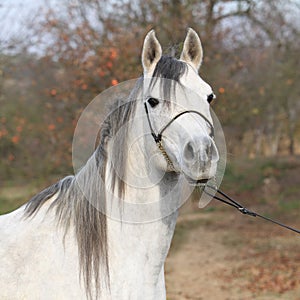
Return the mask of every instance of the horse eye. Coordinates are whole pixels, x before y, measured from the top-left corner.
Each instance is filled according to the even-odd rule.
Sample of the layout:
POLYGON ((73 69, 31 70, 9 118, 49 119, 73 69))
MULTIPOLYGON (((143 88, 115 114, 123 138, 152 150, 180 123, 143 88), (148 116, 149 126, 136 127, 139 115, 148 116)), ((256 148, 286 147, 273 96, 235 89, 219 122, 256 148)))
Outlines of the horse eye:
POLYGON ((159 104, 159 100, 154 98, 150 98, 149 97, 148 102, 152 108, 158 105, 159 104))
POLYGON ((208 103, 211 103, 212 101, 215 97, 213 93, 209 95, 208 94, 207 99, 208 103))

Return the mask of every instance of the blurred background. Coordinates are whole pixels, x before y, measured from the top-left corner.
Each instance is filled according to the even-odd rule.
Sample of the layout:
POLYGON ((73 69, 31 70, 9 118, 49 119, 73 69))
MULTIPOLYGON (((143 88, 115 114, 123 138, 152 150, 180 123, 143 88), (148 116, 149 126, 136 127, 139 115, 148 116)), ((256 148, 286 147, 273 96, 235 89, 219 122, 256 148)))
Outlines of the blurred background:
MULTIPOLYGON (((79 0, 0 0, 0 213, 8 212, 25 202, 40 189, 73 172, 71 156, 71 146, 74 128, 82 110, 99 93, 109 87, 141 75, 140 53, 145 34, 153 28, 167 53, 180 54, 187 27, 192 27, 200 34, 204 50, 204 61, 200 71, 201 76, 212 86, 218 98, 212 106, 223 126, 227 142, 228 164, 224 179, 223 188, 272 216, 276 216, 295 225, 300 224, 300 120, 298 116, 300 109, 300 62, 299 58, 300 40, 300 0, 294 0, 79 0)), ((196 228, 199 224, 208 227, 212 224, 188 219, 183 226, 179 225, 175 239, 178 243, 183 232, 196 228)), ((300 285, 299 280, 291 283, 285 276, 281 282, 289 282, 290 286, 278 290, 279 299, 300 299, 296 298, 281 298, 284 293, 292 291, 300 285)), ((256 269, 249 275, 255 283, 262 275, 260 269, 256 269)), ((217 214, 224 211, 217 206, 207 208, 204 212, 217 214)), ((277 282, 274 286, 280 286, 280 282, 272 277, 274 272, 270 272, 267 282, 277 282)), ((201 299, 182 296, 175 294, 169 299, 201 299)), ((228 246, 244 244, 233 239, 228 246)), ((300 278, 299 270, 289 275, 300 278)), ((293 258, 293 262, 300 262, 299 255, 293 258)), ((292 243, 292 248, 300 250, 300 246, 292 243)), ((232 226, 224 221, 225 226, 228 230, 232 226)))

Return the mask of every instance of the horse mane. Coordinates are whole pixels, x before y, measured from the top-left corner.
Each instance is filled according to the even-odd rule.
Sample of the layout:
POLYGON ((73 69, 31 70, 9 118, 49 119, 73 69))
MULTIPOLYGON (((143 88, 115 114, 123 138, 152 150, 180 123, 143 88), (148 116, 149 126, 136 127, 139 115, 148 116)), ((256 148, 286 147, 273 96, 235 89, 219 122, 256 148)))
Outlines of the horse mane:
MULTIPOLYGON (((130 117, 135 109, 136 101, 129 101, 122 104, 122 100, 115 104, 115 108, 105 121, 100 131, 100 141, 98 147, 82 169, 74 176, 69 176, 52 185, 33 197, 27 204, 25 210, 25 216, 28 217, 34 216, 44 204, 53 197, 54 199, 48 210, 55 209, 55 214, 59 223, 65 230, 65 236, 70 228, 70 224, 74 225, 74 231, 78 246, 78 250, 80 269, 83 276, 84 285, 89 298, 92 299, 92 287, 95 287, 96 297, 100 290, 100 274, 105 276, 105 284, 109 286, 108 246, 107 241, 106 202, 105 195, 106 181, 105 177, 107 156, 107 143, 130 117)), ((116 173, 112 173, 112 186, 117 185, 121 193, 124 189, 126 185, 121 181, 117 184, 118 178, 116 173)), ((113 150, 114 158, 118 157, 119 163, 125 164, 125 158, 119 152, 116 144, 113 150)))
MULTIPOLYGON (((105 193, 107 184, 105 177, 107 166, 107 143, 115 136, 119 129, 129 121, 136 109, 137 101, 141 95, 143 76, 137 82, 128 99, 119 99, 111 106, 111 112, 107 117, 100 130, 98 146, 83 168, 74 176, 68 176, 37 194, 28 202, 25 208, 25 218, 33 217, 49 199, 54 199, 48 210, 54 209, 58 224, 64 228, 66 234, 73 225, 78 247, 80 273, 83 277, 84 285, 89 299, 93 298, 93 290, 95 290, 95 299, 100 293, 100 274, 104 276, 104 282, 109 288, 109 275, 107 229, 106 204, 105 193)), ((186 64, 168 56, 162 56, 155 69, 151 84, 155 84, 158 77, 179 81, 179 79, 186 70, 186 64)), ((113 143, 110 154, 115 165, 121 166, 118 171, 126 172, 126 131, 118 140, 117 144, 113 143)), ((125 173, 119 174, 111 167, 111 186, 116 189, 121 200, 126 186, 123 180, 125 173)), ((171 85, 162 81, 162 87, 164 97, 169 99, 171 85)))

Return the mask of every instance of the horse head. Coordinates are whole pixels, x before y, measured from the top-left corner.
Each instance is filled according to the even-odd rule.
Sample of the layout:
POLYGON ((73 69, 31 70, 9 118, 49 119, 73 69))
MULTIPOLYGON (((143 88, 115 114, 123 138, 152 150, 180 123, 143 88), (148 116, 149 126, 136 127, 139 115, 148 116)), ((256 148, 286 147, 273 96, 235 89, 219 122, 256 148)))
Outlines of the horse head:
POLYGON ((145 138, 145 147, 150 157, 155 155, 156 159, 151 160, 157 169, 163 172, 174 172, 178 174, 184 174, 186 179, 191 183, 196 185, 205 183, 216 175, 219 154, 214 139, 214 128, 210 110, 210 103, 215 97, 211 87, 199 76, 198 71, 201 65, 203 54, 200 38, 193 29, 189 29, 183 45, 183 49, 179 60, 169 56, 162 55, 162 48, 153 30, 148 33, 144 41, 142 53, 142 62, 144 74, 143 95, 144 106, 147 117, 145 129, 149 134, 145 138), (154 139, 150 137, 150 133, 154 139))

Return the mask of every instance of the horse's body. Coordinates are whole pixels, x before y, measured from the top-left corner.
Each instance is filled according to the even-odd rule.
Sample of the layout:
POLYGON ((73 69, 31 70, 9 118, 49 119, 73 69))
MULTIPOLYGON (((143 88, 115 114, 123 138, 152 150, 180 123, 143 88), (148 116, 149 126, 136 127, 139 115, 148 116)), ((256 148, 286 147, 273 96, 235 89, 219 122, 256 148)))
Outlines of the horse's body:
POLYGON ((144 43, 142 58, 144 70, 144 82, 138 90, 143 100, 117 108, 118 120, 114 114, 104 123, 100 136, 100 143, 97 149, 84 168, 74 176, 67 177, 37 195, 26 205, 11 213, 0 217, 0 299, 121 299, 166 299, 164 276, 164 264, 171 242, 177 217, 177 209, 179 205, 193 188, 188 183, 203 182, 215 175, 218 154, 206 123, 211 121, 207 97, 212 95, 212 89, 196 74, 202 59, 202 50, 199 38, 193 30, 189 30, 181 57, 181 61, 161 56, 161 49, 153 31, 148 34, 144 43), (161 82, 162 79, 172 80, 181 86, 193 89, 200 99, 193 107, 189 107, 191 100, 183 98, 174 105, 163 105, 158 102, 167 96, 174 97, 175 87, 161 82), (201 116, 186 114, 179 117, 163 133, 169 137, 162 140, 164 148, 159 150, 152 138, 150 129, 158 131, 166 122, 164 115, 175 117, 183 108, 201 111, 201 116), (109 217, 110 203, 119 199, 138 208, 134 211, 123 206, 120 210, 124 214, 133 214, 124 221, 109 217), (133 121, 126 130, 125 138, 116 147, 113 137, 128 122, 131 117, 133 121), (155 217, 148 217, 147 210, 138 209, 141 205, 151 204, 150 216, 156 210, 155 217), (123 174, 113 173, 112 168, 118 163, 123 174), (133 174, 128 169, 128 165, 135 166, 140 174, 133 174), (128 183, 136 182, 137 175, 140 179, 136 186, 128 183), (171 170, 167 160, 173 161, 171 170), (134 145, 129 152, 128 145, 134 145), (135 114, 144 117, 134 118, 135 114), (161 151, 165 151, 167 155, 162 155, 161 151), (124 146, 124 153, 119 149, 124 146), (144 105, 147 109, 147 120, 144 105), (98 201, 102 202, 99 209, 98 201), (150 84, 145 81, 148 77, 150 84))
POLYGON ((0 251, 1 262, 0 269, 0 275, 1 299, 84 299, 84 291, 78 284, 78 258, 77 251, 74 251, 75 242, 69 234, 63 245, 63 234, 57 226, 57 222, 54 217, 53 213, 45 213, 51 202, 50 199, 33 219, 29 221, 24 218, 25 205, 10 214, 1 217, 0 228, 1 235, 0 240, 1 244, 0 251))
MULTIPOLYGON (((73 234, 69 234, 64 238, 64 233, 57 225, 56 217, 51 211, 46 213, 52 200, 48 201, 40 210, 38 214, 28 222, 24 217, 24 206, 1 219, 1 246, 0 250, 1 260, 0 272, 1 300, 11 299, 50 299, 87 299, 86 292, 83 284, 79 280, 79 261, 76 238, 73 234)), ((109 256, 110 276, 110 290, 105 284, 101 286, 100 299, 165 299, 164 272, 163 266, 173 233, 176 220, 176 214, 168 218, 167 222, 156 222, 149 224, 122 224, 118 221, 109 220, 107 227, 109 239, 110 252, 109 256)))

